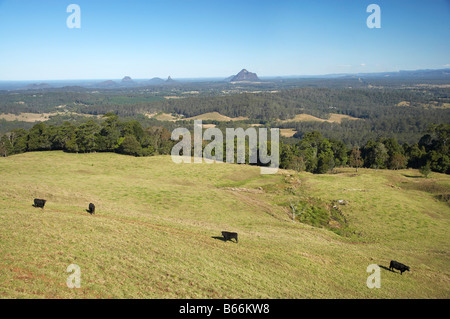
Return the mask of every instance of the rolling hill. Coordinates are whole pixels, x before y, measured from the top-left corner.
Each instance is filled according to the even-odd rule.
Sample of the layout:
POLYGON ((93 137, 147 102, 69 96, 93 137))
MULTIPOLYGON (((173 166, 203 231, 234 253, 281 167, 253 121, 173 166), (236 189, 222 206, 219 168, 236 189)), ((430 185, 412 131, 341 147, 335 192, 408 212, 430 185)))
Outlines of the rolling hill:
POLYGON ((231 164, 174 164, 168 156, 138 158, 110 153, 73 154, 57 152, 32 152, 0 159, 1 182, 0 187, 0 297, 5 298, 314 298, 449 298, 450 213, 448 201, 450 178, 446 175, 434 173, 427 180, 414 170, 401 170, 337 169, 335 174, 315 175, 282 170, 277 175, 259 175, 259 167, 231 164), (381 267, 381 289, 369 289, 366 285, 368 265, 373 264, 388 267, 391 258, 411 266, 411 271, 401 275, 381 267), (81 289, 69 289, 66 285, 69 264, 77 264, 81 270, 81 289), (338 223, 335 219, 319 220, 315 212, 322 214, 335 205, 346 223, 338 223), (225 242, 221 236, 223 230, 239 232, 239 243, 225 242), (48 201, 44 210, 32 207, 33 198, 44 198, 48 201), (299 215, 293 223, 289 203, 297 203, 299 215), (90 201, 96 204, 96 215, 89 215, 86 210, 90 201), (345 205, 335 204, 342 199, 345 205))

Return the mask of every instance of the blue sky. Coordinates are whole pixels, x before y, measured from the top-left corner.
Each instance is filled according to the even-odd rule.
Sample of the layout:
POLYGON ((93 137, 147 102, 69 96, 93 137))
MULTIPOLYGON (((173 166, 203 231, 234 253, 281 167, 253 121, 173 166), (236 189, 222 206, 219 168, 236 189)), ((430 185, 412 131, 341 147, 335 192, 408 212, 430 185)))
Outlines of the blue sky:
POLYGON ((306 75, 390 71, 431 68, 450 68, 450 0, 417 1, 413 0, 338 0, 290 0, 267 1, 223 0, 122 0, 118 1, 84 0, 0 0, 0 80, 114 79, 119 79, 126 75, 136 79, 158 77, 186 78, 191 77, 227 77, 245 68, 261 76, 306 75), (381 29, 369 29, 366 24, 367 6, 373 2, 381 7, 381 29), (66 24, 68 4, 79 4, 81 11, 81 29, 69 29, 66 24))

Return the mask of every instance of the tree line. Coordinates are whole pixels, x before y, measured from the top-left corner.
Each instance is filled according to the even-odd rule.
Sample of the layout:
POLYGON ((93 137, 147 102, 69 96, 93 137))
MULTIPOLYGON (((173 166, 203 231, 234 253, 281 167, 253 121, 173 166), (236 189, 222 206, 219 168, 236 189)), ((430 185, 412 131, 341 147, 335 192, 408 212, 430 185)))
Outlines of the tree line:
POLYGON ((103 116, 104 120, 99 124, 91 119, 78 126, 70 122, 65 122, 60 125, 49 125, 45 123, 38 123, 28 130, 22 129, 15 129, 1 136, 0 141, 0 156, 6 156, 31 151, 63 150, 69 152, 85 153, 94 152, 113 152, 130 155, 139 156, 147 156, 159 154, 170 154, 173 143, 170 139, 171 134, 165 127, 153 126, 144 129, 140 123, 136 120, 124 121, 120 121, 116 114, 109 113, 103 116))
MULTIPOLYGON (((433 171, 450 174, 450 153, 449 148, 450 124, 441 124, 430 126, 425 134, 416 143, 410 144, 406 143, 400 144, 394 137, 380 137, 376 139, 370 139, 361 147, 348 148, 343 141, 337 139, 324 137, 320 132, 315 131, 306 133, 295 143, 290 144, 285 141, 280 141, 280 168, 317 173, 326 173, 332 171, 336 167, 349 166, 357 168, 362 167, 381 169, 421 168, 426 167, 433 171)), ((60 125, 51 125, 44 123, 38 123, 29 129, 15 129, 5 134, 0 137, 0 156, 7 156, 32 151, 62 150, 68 152, 86 153, 93 152, 113 152, 136 156, 148 156, 160 154, 170 154, 172 149, 176 142, 171 139, 171 133, 167 128, 159 126, 150 126, 145 128, 136 120, 120 120, 116 114, 110 113, 103 116, 103 121, 98 123, 91 119, 79 125, 69 122, 65 122, 60 125)), ((248 164, 248 155, 246 160, 248 164)))
POLYGON ((395 138, 380 137, 375 140, 370 139, 361 147, 355 146, 350 149, 346 147, 345 143, 339 140, 324 138, 320 132, 315 131, 304 134, 300 141, 294 144, 283 144, 280 155, 280 167, 300 171, 306 171, 314 173, 324 173, 332 171, 335 167, 342 166, 360 167, 379 169, 425 168, 433 171, 450 174, 450 152, 449 148, 450 124, 439 125, 431 125, 428 129, 426 134, 421 137, 419 141, 410 145, 406 143, 400 145, 395 138))

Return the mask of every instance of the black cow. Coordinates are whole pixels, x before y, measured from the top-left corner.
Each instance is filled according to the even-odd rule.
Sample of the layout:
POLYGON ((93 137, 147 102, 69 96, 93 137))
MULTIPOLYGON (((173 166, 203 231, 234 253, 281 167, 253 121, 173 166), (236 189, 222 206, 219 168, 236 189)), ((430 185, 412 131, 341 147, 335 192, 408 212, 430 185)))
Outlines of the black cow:
POLYGON ((46 200, 44 199, 34 199, 34 205, 32 206, 37 207, 44 208, 44 206, 46 202, 46 200))
POLYGON ((237 244, 238 240, 238 234, 236 232, 232 232, 222 231, 222 236, 224 237, 225 241, 226 241, 230 240, 234 238, 237 244))
POLYGON ((91 204, 90 202, 88 212, 91 214, 95 214, 95 206, 92 202, 91 204))
POLYGON ((396 269, 400 271, 402 276, 402 274, 405 271, 410 271, 410 267, 407 266, 403 264, 393 260, 390 263, 389 269, 393 271, 392 269, 396 269))

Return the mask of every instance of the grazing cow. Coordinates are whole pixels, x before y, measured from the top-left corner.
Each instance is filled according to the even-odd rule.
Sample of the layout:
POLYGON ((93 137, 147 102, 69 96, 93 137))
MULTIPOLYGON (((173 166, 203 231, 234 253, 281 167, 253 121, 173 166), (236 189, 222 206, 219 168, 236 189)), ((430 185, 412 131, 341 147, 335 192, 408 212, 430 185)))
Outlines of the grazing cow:
POLYGON ((401 263, 392 260, 390 263, 389 269, 393 271, 392 269, 396 269, 400 271, 402 276, 402 274, 405 271, 410 271, 410 268, 407 266, 401 263))
POLYGON ((232 232, 222 231, 222 236, 224 237, 225 241, 226 241, 230 240, 234 238, 237 244, 238 240, 238 234, 236 232, 232 232))
POLYGON ((92 202, 91 204, 90 202, 88 212, 91 214, 95 214, 95 206, 92 202))
POLYGON ((44 208, 44 206, 46 202, 46 200, 44 199, 34 199, 34 207, 37 207, 44 208))

